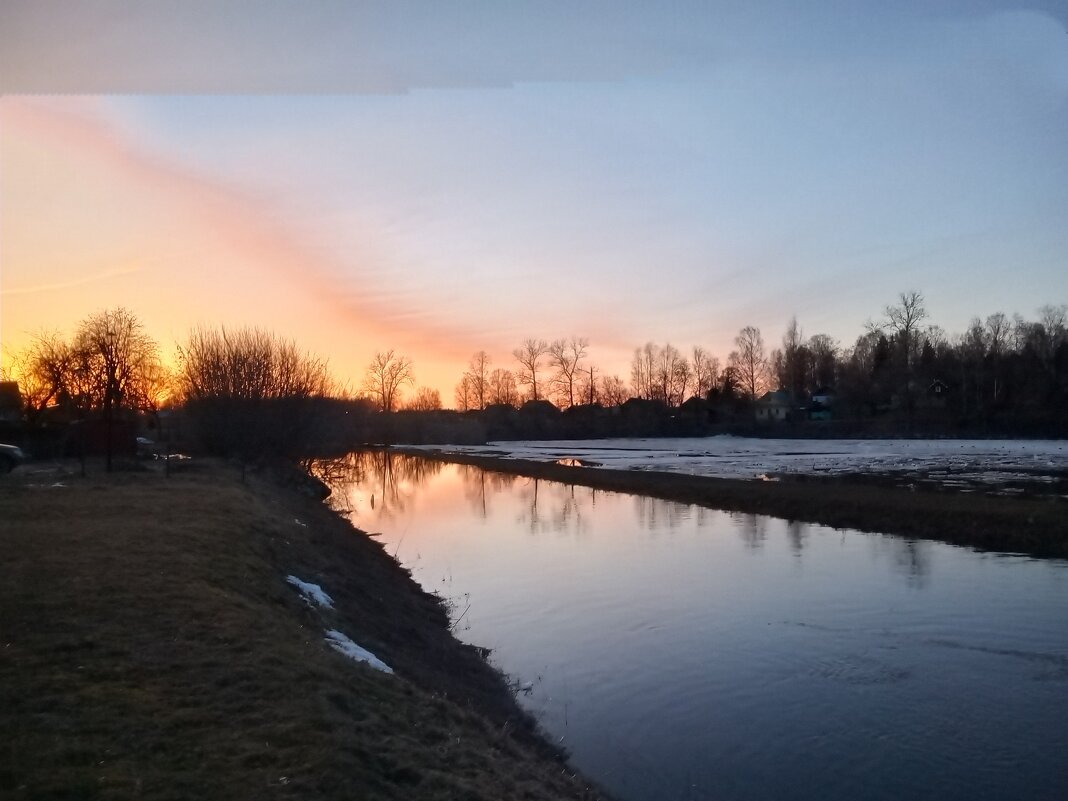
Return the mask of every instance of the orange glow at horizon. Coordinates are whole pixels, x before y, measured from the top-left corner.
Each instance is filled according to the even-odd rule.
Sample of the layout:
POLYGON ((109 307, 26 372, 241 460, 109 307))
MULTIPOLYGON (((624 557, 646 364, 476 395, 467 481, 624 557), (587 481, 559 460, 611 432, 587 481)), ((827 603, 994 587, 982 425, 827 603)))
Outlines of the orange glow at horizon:
POLYGON ((470 354, 468 346, 443 331, 398 324, 405 310, 388 307, 388 294, 356 293, 322 250, 292 234, 267 203, 141 152, 95 113, 91 102, 77 100, 78 110, 58 109, 50 102, 5 98, 0 101, 0 168, 3 214, 0 220, 0 357, 5 368, 36 332, 52 329, 68 335, 82 318, 101 309, 125 306, 139 317, 167 357, 193 326, 257 326, 296 341, 303 349, 327 359, 337 381, 357 391, 374 351, 392 348, 414 359, 417 385, 439 389, 444 406, 451 405, 453 388, 470 354))

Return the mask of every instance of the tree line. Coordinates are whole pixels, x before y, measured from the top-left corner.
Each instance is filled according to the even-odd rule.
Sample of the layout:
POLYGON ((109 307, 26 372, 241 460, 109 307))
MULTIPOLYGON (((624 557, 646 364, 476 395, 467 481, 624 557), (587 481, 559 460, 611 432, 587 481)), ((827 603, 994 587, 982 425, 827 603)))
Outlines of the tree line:
POLYGON ((527 338, 511 352, 512 363, 495 367, 487 351, 475 352, 455 388, 455 408, 464 411, 503 405, 517 407, 529 401, 548 401, 563 409, 583 405, 618 406, 633 398, 657 402, 670 409, 695 399, 713 404, 751 404, 770 391, 778 391, 786 402, 801 408, 813 398, 834 399, 836 415, 854 420, 884 415, 909 419, 923 410, 939 409, 944 419, 980 421, 997 416, 1043 420, 1063 417, 1068 406, 1068 305, 1044 305, 1034 320, 997 311, 983 319, 974 317, 965 333, 950 335, 931 322, 923 293, 909 290, 885 307, 880 318, 868 321, 852 345, 843 346, 825 332, 805 336, 796 318, 789 319, 779 346, 768 348, 759 327, 744 326, 724 364, 701 345, 684 352, 673 345, 648 342, 633 351, 628 382, 602 371, 589 356, 589 340, 583 336, 552 340, 527 338), (934 391, 939 395, 936 404, 929 396, 934 391))
MULTIPOLYGON (((965 332, 951 336, 931 321, 922 292, 904 292, 847 347, 821 332, 806 337, 796 318, 789 320, 779 345, 769 350, 758 327, 742 327, 724 364, 702 345, 683 351, 671 344, 644 343, 632 352, 629 381, 601 369, 591 357, 589 338, 578 336, 551 340, 529 337, 512 350, 510 362, 497 366, 485 349, 473 354, 455 388, 454 407, 461 412, 507 407, 517 409, 531 401, 564 409, 580 407, 620 407, 633 398, 671 410, 696 401, 710 409, 745 409, 773 389, 798 409, 815 398, 835 398, 834 416, 847 419, 888 418, 907 421, 938 408, 944 419, 969 422, 997 420, 1064 421, 1068 406, 1068 305, 1043 305, 1035 319, 998 312, 972 320, 965 332)), ((171 367, 137 316, 119 307, 89 315, 66 337, 57 332, 40 332, 13 358, 11 375, 18 380, 29 425, 35 425, 49 409, 67 409, 73 416, 100 418, 109 428, 128 411, 157 416, 167 404, 188 410, 208 450, 231 453, 247 449, 291 450, 311 437, 318 420, 352 412, 438 411, 443 405, 437 389, 416 386, 413 360, 390 349, 376 352, 366 368, 359 391, 351 391, 332 376, 326 361, 300 349, 294 342, 256 328, 196 327, 175 349, 171 367)))

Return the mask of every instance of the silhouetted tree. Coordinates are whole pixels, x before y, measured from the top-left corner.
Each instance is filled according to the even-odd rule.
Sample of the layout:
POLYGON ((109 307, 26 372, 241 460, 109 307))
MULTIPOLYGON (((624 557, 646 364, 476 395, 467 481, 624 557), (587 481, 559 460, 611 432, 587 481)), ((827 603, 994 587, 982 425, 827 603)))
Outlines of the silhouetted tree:
POLYGON ((492 371, 489 380, 489 395, 490 403, 498 405, 509 405, 515 407, 519 406, 519 396, 515 376, 511 371, 499 368, 492 371))
POLYGON ((679 406, 685 399, 686 392, 692 375, 689 363, 673 345, 667 343, 662 347, 657 348, 654 364, 653 383, 653 399, 662 401, 669 406, 679 406))
POLYGON ((245 461, 267 455, 298 456, 305 448, 316 424, 316 403, 337 391, 325 362, 301 350, 292 342, 257 328, 215 329, 201 327, 193 330, 177 351, 177 390, 191 417, 199 424, 204 444, 211 452, 238 456, 245 461))
POLYGON ((397 354, 391 349, 384 352, 377 352, 367 368, 364 383, 364 389, 376 403, 380 411, 387 412, 394 411, 398 406, 402 386, 406 384, 410 385, 414 383, 413 364, 411 359, 397 354))
POLYGON ((627 401, 630 396, 625 383, 619 376, 615 375, 603 376, 600 383, 600 402, 607 407, 613 407, 620 406, 627 401))
POLYGON ((535 401, 542 399, 538 381, 539 364, 542 358, 548 351, 548 344, 543 340, 529 337, 522 346, 513 350, 513 355, 520 365, 520 369, 517 376, 517 381, 521 385, 530 387, 530 399, 535 401))
POLYGON ((580 377, 579 379, 577 393, 581 403, 591 405, 600 401, 600 390, 596 376, 596 367, 591 363, 586 370, 579 370, 580 377))
POLYGON ((729 359, 730 364, 743 392, 751 399, 755 399, 766 385, 767 363, 763 339, 759 329, 751 325, 741 329, 735 340, 737 350, 731 353, 729 359))
POLYGON ((717 381, 719 372, 719 361, 699 346, 693 346, 691 361, 693 371, 694 385, 694 394, 699 397, 706 398, 717 381))
POLYGON ((644 346, 635 349, 631 365, 631 387, 634 397, 645 399, 653 399, 655 392, 654 388, 655 382, 656 365, 658 360, 658 348, 653 342, 647 342, 644 346))
POLYGON ((454 395, 457 410, 462 411, 468 411, 472 409, 474 401, 474 394, 470 374, 465 372, 455 387, 454 395))
POLYGON ((99 409, 107 429, 106 464, 108 472, 112 469, 114 443, 112 433, 113 425, 122 407, 141 408, 151 392, 149 380, 159 361, 157 343, 145 333, 143 325, 135 315, 121 307, 91 315, 80 323, 73 344, 75 371, 79 376, 81 388, 87 395, 90 408, 99 409))
POLYGON ((791 317, 782 340, 782 348, 774 352, 771 358, 772 371, 779 388, 786 390, 795 398, 801 398, 808 389, 808 379, 811 372, 811 354, 804 341, 802 332, 795 317, 791 317))
POLYGON ((31 420, 40 412, 49 406, 71 401, 75 392, 75 372, 76 362, 74 348, 57 332, 41 332, 33 336, 28 347, 15 356, 13 374, 18 377, 22 394, 31 420))
POLYGON ((554 341, 549 347, 550 364, 557 370, 551 381, 562 400, 570 407, 575 405, 575 387, 580 362, 586 355, 588 344, 588 339, 572 337, 568 340, 559 339, 554 341))
POLYGON ((811 358, 811 372, 809 380, 809 390, 813 392, 818 389, 835 387, 838 382, 838 349, 836 341, 826 334, 816 334, 809 338, 807 345, 811 358))
POLYGON ((489 386, 489 366, 491 361, 489 356, 484 350, 480 350, 471 357, 468 373, 471 397, 470 408, 484 409, 488 403, 490 391, 489 386))
POLYGON ((903 400, 907 412, 911 416, 914 408, 916 389, 913 382, 914 376, 914 366, 922 343, 920 339, 921 324, 928 316, 923 295, 919 291, 913 290, 899 294, 899 304, 885 307, 885 318, 875 329, 889 333, 896 359, 894 365, 896 391, 903 400))
POLYGON ((405 409, 413 411, 433 411, 442 409, 442 404, 439 391, 428 387, 420 387, 412 398, 403 405, 405 409))

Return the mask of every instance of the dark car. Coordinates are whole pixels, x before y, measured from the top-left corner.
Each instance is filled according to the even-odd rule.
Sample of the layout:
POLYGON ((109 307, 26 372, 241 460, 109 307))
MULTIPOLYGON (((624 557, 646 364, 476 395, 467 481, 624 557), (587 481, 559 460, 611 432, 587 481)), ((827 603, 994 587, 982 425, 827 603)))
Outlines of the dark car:
POLYGON ((25 461, 25 455, 21 449, 12 445, 0 444, 0 474, 7 473, 11 471, 15 467, 25 461))

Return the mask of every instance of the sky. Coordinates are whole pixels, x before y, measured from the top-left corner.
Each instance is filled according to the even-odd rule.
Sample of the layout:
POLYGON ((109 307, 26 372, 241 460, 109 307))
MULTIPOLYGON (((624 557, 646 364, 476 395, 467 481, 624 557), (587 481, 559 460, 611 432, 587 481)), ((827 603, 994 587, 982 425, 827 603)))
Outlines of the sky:
POLYGON ((632 351, 647 341, 706 347, 724 361, 741 326, 756 325, 772 348, 794 314, 805 334, 827 333, 847 346, 905 290, 923 291, 932 320, 951 334, 996 311, 1032 316, 1043 303, 1068 303, 1068 2, 673 2, 426 2, 81 2, 0 0, 0 347, 5 367, 36 331, 69 331, 87 314, 121 305, 138 314, 169 355, 194 325, 264 326, 329 359, 335 375, 356 389, 374 352, 391 348, 414 359, 416 384, 438 388, 447 406, 470 354, 485 349, 498 367, 517 367, 509 352, 527 338, 588 337, 594 363, 627 379, 632 351))

